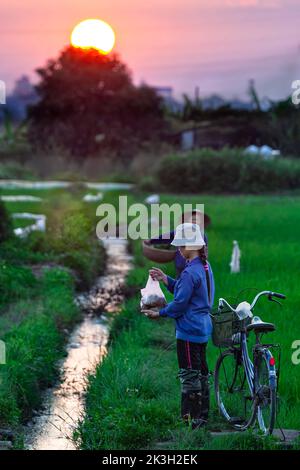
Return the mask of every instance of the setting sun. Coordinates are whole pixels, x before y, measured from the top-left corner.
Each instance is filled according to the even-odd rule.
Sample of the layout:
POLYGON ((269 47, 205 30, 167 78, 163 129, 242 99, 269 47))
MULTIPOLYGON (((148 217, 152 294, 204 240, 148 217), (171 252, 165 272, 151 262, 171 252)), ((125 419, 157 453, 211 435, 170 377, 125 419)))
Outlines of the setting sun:
POLYGON ((103 54, 107 54, 113 49, 115 42, 115 34, 111 26, 105 22, 101 20, 97 19, 88 19, 79 23, 74 29, 71 35, 71 43, 74 47, 85 48, 93 48, 99 50, 99 52, 103 54))

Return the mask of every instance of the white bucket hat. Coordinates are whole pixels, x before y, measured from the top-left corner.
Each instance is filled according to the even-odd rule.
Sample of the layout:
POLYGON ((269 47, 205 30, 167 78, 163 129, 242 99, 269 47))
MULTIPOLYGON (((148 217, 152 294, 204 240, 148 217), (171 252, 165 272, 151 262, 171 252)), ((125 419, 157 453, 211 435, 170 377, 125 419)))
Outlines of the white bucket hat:
POLYGON ((199 225, 191 223, 184 223, 177 226, 174 239, 171 243, 171 245, 179 247, 182 246, 189 247, 195 249, 200 249, 206 244, 202 236, 201 231, 199 225))

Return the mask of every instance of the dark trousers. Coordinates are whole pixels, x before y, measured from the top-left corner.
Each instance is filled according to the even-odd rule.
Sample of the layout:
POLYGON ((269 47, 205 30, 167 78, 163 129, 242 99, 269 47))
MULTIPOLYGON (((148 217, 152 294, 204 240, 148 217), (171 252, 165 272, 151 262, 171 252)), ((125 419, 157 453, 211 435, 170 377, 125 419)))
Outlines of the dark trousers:
POLYGON ((184 420, 191 418, 196 425, 199 420, 203 420, 207 421, 209 409, 209 391, 208 376, 209 372, 206 357, 206 351, 207 343, 196 343, 177 339, 177 353, 179 369, 179 376, 181 384, 181 389, 182 393, 181 400, 181 414, 184 420))
POLYGON ((192 369, 200 371, 201 375, 207 376, 209 372, 206 357, 206 351, 207 343, 196 343, 188 341, 177 339, 177 353, 179 369, 192 369))

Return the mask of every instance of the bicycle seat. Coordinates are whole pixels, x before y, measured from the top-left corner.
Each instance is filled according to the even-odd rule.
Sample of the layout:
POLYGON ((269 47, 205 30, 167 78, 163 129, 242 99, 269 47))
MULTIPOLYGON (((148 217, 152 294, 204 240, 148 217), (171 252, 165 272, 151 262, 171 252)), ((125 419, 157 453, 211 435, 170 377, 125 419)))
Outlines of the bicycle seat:
POLYGON ((252 323, 250 324, 246 327, 247 331, 251 331, 254 330, 255 332, 262 333, 271 332, 275 330, 276 328, 274 324, 270 323, 263 322, 259 322, 257 323, 252 323))

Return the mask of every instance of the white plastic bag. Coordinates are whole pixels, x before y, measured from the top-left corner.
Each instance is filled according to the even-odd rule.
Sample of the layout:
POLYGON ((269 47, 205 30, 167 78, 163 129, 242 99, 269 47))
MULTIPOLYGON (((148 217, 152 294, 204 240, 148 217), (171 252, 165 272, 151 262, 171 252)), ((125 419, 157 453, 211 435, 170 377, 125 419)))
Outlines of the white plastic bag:
POLYGON ((251 311, 251 307, 249 303, 245 301, 242 301, 236 308, 236 313, 239 319, 242 320, 247 318, 248 317, 252 318, 253 316, 252 312, 251 311))
POLYGON ((142 296, 140 305, 142 309, 150 309, 161 308, 166 305, 166 300, 163 292, 161 289, 158 281, 152 279, 150 275, 149 275, 147 283, 144 289, 141 289, 141 294, 142 296))

